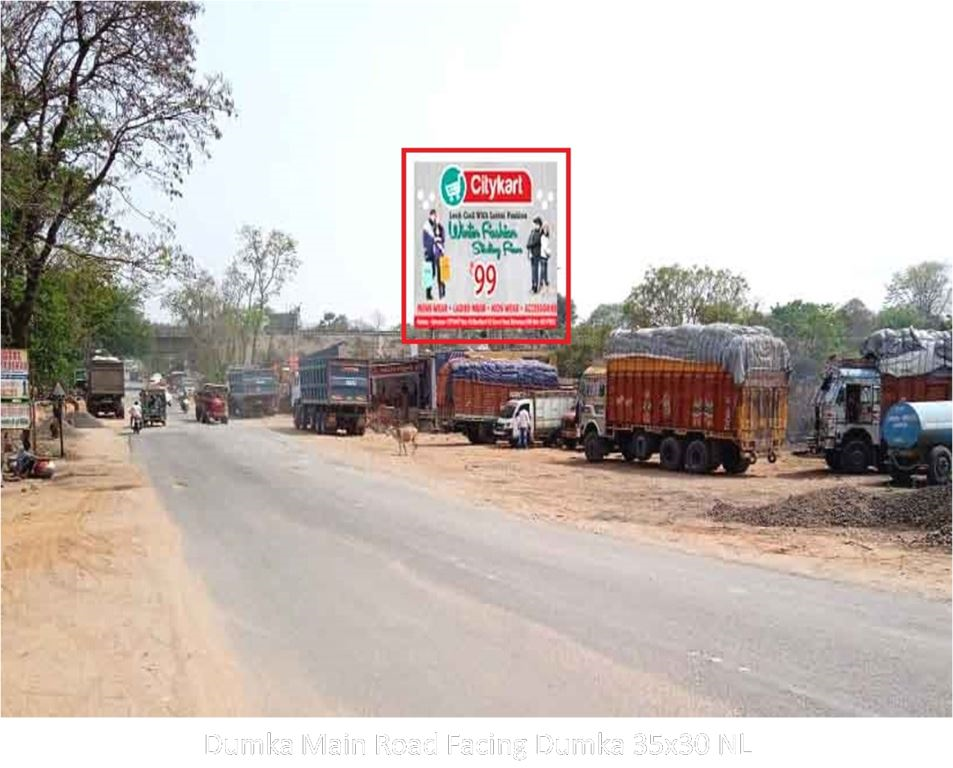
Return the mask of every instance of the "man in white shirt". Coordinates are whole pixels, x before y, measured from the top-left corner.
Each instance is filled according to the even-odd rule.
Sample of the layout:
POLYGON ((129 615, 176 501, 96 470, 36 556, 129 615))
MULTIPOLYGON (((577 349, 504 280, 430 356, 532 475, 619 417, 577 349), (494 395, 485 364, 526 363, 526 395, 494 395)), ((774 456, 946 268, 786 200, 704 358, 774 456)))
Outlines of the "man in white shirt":
POLYGON ((531 422, 527 408, 522 408, 516 416, 516 423, 519 431, 518 448, 529 448, 531 422))

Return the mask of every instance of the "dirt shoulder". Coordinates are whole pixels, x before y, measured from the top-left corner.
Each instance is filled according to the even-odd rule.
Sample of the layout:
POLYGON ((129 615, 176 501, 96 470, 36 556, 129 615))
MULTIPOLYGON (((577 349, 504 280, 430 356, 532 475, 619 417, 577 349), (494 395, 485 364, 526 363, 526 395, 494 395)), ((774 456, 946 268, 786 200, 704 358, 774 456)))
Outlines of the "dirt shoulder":
POLYGON ((118 423, 102 422, 106 427, 68 431, 68 461, 58 463, 58 474, 52 481, 5 482, 2 495, 2 714, 7 716, 222 715, 241 714, 244 708, 240 675, 218 627, 218 619, 201 583, 190 573, 184 561, 178 531, 128 454, 128 440, 118 423))
POLYGON ((285 416, 261 421, 262 426, 298 435, 308 447, 370 470, 405 477, 445 494, 448 490, 467 500, 487 503, 529 518, 555 520, 591 531, 663 544, 684 550, 812 576, 855 582, 886 589, 908 591, 939 599, 951 598, 951 555, 947 550, 919 545, 923 530, 846 527, 765 527, 712 521, 707 515, 716 501, 755 506, 775 502, 792 495, 849 484, 874 494, 911 493, 887 487, 882 475, 838 476, 827 471, 823 462, 784 454, 774 466, 762 461, 741 476, 714 475, 698 476, 664 471, 656 464, 639 465, 608 458, 603 464, 588 464, 581 453, 541 448, 525 451, 489 446, 474 446, 458 435, 419 435, 416 456, 399 457, 394 439, 370 433, 361 438, 334 437, 294 432, 285 416))

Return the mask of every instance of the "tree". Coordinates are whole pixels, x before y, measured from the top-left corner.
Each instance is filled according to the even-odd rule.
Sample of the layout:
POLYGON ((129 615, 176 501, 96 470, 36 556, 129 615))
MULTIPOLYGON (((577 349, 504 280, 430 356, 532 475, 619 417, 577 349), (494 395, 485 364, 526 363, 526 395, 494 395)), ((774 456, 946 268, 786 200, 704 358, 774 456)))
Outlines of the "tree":
POLYGON ((370 323, 373 328, 378 331, 382 331, 386 323, 386 316, 379 310, 374 310, 371 314, 370 319, 370 323))
POLYGON ((345 315, 329 311, 325 312, 318 324, 318 328, 326 330, 348 330, 350 327, 350 323, 345 315))
POLYGON ((606 327, 614 329, 624 326, 625 321, 625 315, 624 308, 622 303, 615 303, 611 304, 601 304, 594 309, 587 321, 591 326, 606 327))
POLYGON ((924 325, 934 325, 950 314, 951 300, 951 268, 948 263, 933 261, 926 261, 894 274, 887 288, 886 306, 892 308, 910 307, 918 313, 918 323, 924 325))
POLYGON ((860 342, 875 330, 876 316, 860 299, 854 298, 844 304, 837 310, 844 325, 847 339, 855 346, 859 346, 860 342))
POLYGON ((588 321, 578 325, 573 328, 571 345, 560 346, 557 350, 556 355, 557 367, 562 375, 575 378, 581 375, 589 365, 603 356, 606 341, 612 329, 609 325, 598 325, 588 321))
POLYGON ((804 373, 813 373, 831 354, 842 354, 850 351, 846 342, 848 334, 844 316, 831 304, 818 304, 797 300, 783 305, 775 305, 766 319, 767 326, 785 341, 791 354, 795 368, 804 373))
POLYGON ((750 311, 748 282, 744 278, 729 271, 695 266, 687 268, 675 265, 648 269, 641 283, 633 288, 622 309, 627 325, 634 327, 720 322, 745 322, 750 311))
POLYGON ((43 274, 66 255, 105 264, 129 266, 164 273, 189 266, 186 257, 163 241, 169 230, 162 228, 148 236, 132 235, 115 224, 117 209, 129 209, 129 184, 135 177, 151 180, 167 193, 175 196, 192 164, 193 152, 208 156, 208 143, 221 135, 215 120, 234 111, 228 84, 218 75, 198 79, 195 70, 195 36, 190 26, 200 9, 196 3, 51 2, 14 4, 4 8, 2 23, 3 64, 0 76, 3 225, 3 336, 16 346, 27 346, 36 300, 43 274))
POLYGON ((266 309, 269 301, 279 295, 286 282, 294 276, 300 264, 297 254, 297 245, 295 240, 284 232, 272 229, 266 236, 260 228, 245 226, 238 232, 242 245, 235 262, 235 271, 243 277, 237 279, 247 298, 246 311, 251 330, 251 362, 255 361, 258 339, 266 317, 266 309))

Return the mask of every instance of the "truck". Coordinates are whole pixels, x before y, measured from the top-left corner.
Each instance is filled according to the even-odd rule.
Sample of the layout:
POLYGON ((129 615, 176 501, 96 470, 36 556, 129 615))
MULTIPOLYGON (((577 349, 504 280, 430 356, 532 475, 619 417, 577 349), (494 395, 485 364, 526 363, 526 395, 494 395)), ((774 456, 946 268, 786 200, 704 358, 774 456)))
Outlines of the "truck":
POLYGON ((496 421, 494 429, 494 437, 499 441, 504 440, 514 445, 516 441, 513 435, 513 426, 514 420, 522 410, 526 410, 530 418, 530 439, 549 446, 555 445, 560 436, 563 415, 575 406, 576 394, 574 390, 559 389, 531 391, 526 393, 511 393, 511 397, 503 406, 496 421))
POLYGON ((271 416, 277 412, 277 378, 271 368, 253 367, 233 367, 227 370, 228 396, 228 411, 234 416, 241 418, 257 416, 271 416))
POLYGON ((367 412, 370 399, 369 363, 365 360, 329 357, 319 353, 299 357, 299 368, 292 388, 293 412, 293 422, 296 429, 335 435, 341 429, 350 435, 363 435, 367 425, 367 412))
POLYGON ((196 391, 194 397, 195 419, 201 423, 208 424, 214 422, 228 424, 228 387, 224 384, 206 383, 196 391))
POLYGON ((105 355, 94 355, 89 360, 86 373, 86 407, 88 412, 94 415, 102 413, 110 414, 117 418, 124 419, 124 407, 123 400, 125 393, 125 383, 123 363, 119 358, 105 355))
POLYGON ((602 417, 584 401, 581 431, 587 461, 600 462, 610 453, 619 452, 625 461, 647 462, 657 453, 663 469, 707 474, 722 466, 728 474, 742 474, 763 455, 773 464, 786 435, 790 357, 786 344, 765 328, 713 323, 616 332, 610 336, 606 367, 605 409, 602 417))
POLYGON ((814 398, 813 430, 807 441, 809 453, 823 457, 831 470, 849 473, 863 473, 871 467, 887 471, 887 448, 881 436, 881 418, 893 404, 902 400, 919 402, 951 400, 950 332, 911 329, 882 329, 871 334, 860 346, 861 357, 850 359, 832 359, 828 364, 814 398))
POLYGON ((914 402, 900 401, 891 406, 884 417, 882 425, 883 441, 886 447, 888 469, 895 482, 908 485, 914 474, 925 474, 930 485, 948 484, 951 480, 951 450, 953 446, 953 401, 914 402))
POLYGON ((559 381, 555 367, 535 360, 498 360, 470 358, 454 358, 445 363, 438 372, 436 387, 437 421, 441 430, 464 433, 471 443, 491 443, 495 441, 494 431, 502 408, 511 398, 514 392, 528 394, 535 391, 559 389, 559 381))
POLYGON ((606 369, 604 364, 589 366, 579 378, 576 397, 572 409, 567 411, 563 416, 560 436, 561 444, 570 450, 575 450, 582 440, 582 427, 585 422, 596 420, 600 426, 599 430, 604 430, 606 382, 606 369))

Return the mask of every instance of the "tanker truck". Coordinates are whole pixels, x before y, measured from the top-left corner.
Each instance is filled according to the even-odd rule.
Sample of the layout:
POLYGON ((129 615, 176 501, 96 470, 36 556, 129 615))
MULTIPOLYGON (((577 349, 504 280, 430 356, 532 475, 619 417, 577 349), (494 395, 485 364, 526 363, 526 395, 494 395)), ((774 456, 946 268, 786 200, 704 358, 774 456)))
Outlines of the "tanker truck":
POLYGON ((951 331, 880 329, 866 338, 860 348, 861 358, 830 360, 815 396, 813 431, 808 440, 809 452, 823 456, 831 470, 849 473, 863 473, 870 467, 886 468, 886 449, 881 433, 881 419, 892 405, 901 400, 920 402, 951 400, 951 331))
POLYGON ((953 443, 951 428, 953 421, 953 401, 917 402, 901 401, 891 407, 884 418, 881 431, 886 448, 888 468, 894 480, 906 485, 914 474, 925 474, 929 484, 936 485, 951 482, 951 450, 953 443))

